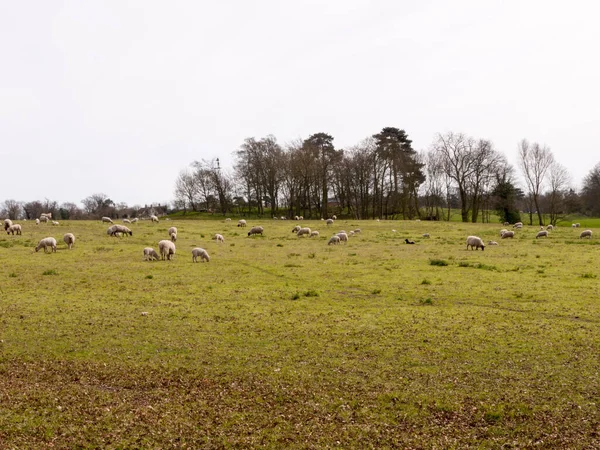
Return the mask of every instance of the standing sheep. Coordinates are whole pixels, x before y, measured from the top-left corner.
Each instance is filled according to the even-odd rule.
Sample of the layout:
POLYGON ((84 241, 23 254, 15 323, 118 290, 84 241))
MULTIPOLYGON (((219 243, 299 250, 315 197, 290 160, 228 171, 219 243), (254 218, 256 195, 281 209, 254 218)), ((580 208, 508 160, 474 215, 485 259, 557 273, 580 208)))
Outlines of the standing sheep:
POLYGON ((175 242, 177 239, 177 233, 178 231, 176 227, 173 226, 168 229, 168 233, 172 242, 175 242))
POLYGON ((336 245, 340 243, 340 239, 339 236, 335 235, 331 237, 328 242, 328 245, 336 245))
POLYGON ((542 230, 537 233, 536 238, 537 239, 541 237, 548 237, 548 231, 544 230, 542 230))
POLYGON ((198 257, 200 257, 200 262, 204 261, 209 262, 210 258, 206 250, 202 248, 194 248, 192 251, 192 262, 198 262, 198 257))
POLYGON ((507 229, 504 229, 500 230, 500 236, 501 236, 508 231, 507 229))
POLYGON ((470 245, 472 250, 476 250, 480 248, 484 251, 485 246, 481 238, 476 236, 468 236, 466 240, 467 248, 468 251, 470 245))
POLYGON ((310 233, 309 237, 319 237, 319 231, 317 231, 315 230, 310 233))
POLYGON ((14 224, 12 225, 6 229, 7 233, 7 234, 11 233, 14 235, 16 231, 17 236, 22 234, 22 228, 20 224, 14 224))
POLYGON ((39 225, 40 223, 40 219, 36 218, 35 221, 36 225, 39 225))
POLYGON ((330 218, 331 219, 327 219, 326 221, 326 225, 332 225, 334 222, 334 220, 330 218))
POLYGON ((118 233, 126 235, 128 234, 132 237, 132 231, 127 227, 123 225, 116 224, 114 225, 113 225, 107 229, 107 233, 111 236, 117 236, 118 233))
POLYGON ((292 233, 296 233, 302 228, 298 225, 297 225, 293 227, 292 232, 292 233))
POLYGON ((522 222, 518 222, 513 225, 513 228, 520 229, 523 227, 523 223, 522 222))
POLYGON ((147 247, 143 249, 144 260, 147 261, 159 260, 159 256, 157 252, 152 248, 151 247, 147 247))
POLYGON ((311 232, 311 229, 307 227, 303 227, 305 228, 300 228, 296 233, 298 237, 305 235, 310 236, 311 232))
POLYGON ((253 236, 251 235, 259 234, 262 236, 264 230, 262 226, 254 226, 256 227, 252 227, 248 233, 248 236, 253 236))
POLYGON ((580 239, 586 237, 590 239, 591 239, 592 235, 592 230, 586 230, 580 233, 580 239))
POLYGON ((52 237, 47 237, 42 239, 41 239, 38 244, 35 248, 35 252, 37 252, 42 248, 44 249, 44 253, 47 253, 47 247, 50 247, 52 252, 56 252, 57 244, 56 239, 52 237))
POLYGON ((113 220, 109 217, 102 217, 101 220, 102 223, 109 223, 113 224, 113 220))
POLYGON ((552 224, 549 224, 546 228, 547 230, 552 231, 554 227, 552 224))
POLYGON ((155 215, 151 215, 150 218, 153 223, 155 222, 158 223, 159 221, 158 217, 155 215))
POLYGON ((348 241, 348 234, 344 232, 339 232, 341 233, 337 233, 337 235, 339 238, 341 242, 347 243, 348 241))
POLYGON ((162 240, 158 242, 159 248, 159 250, 161 257, 162 260, 167 259, 167 260, 171 260, 175 254, 176 250, 175 244, 171 241, 167 240, 162 240))
POLYGON ((75 242, 75 238, 74 234, 70 233, 66 233, 63 237, 63 239, 67 246, 69 250, 73 248, 72 247, 75 242))
POLYGON ((514 231, 505 231, 501 236, 502 239, 510 238, 514 238, 514 231))
POLYGON ((332 217, 330 217, 334 220, 337 220, 337 216, 336 215, 332 215, 332 217))
POLYGON ((241 218, 238 222, 237 227, 246 227, 247 223, 246 224, 246 220, 242 219, 241 218))
POLYGON ((13 223, 10 219, 5 219, 4 222, 4 229, 5 231, 10 227, 14 224, 13 223))
POLYGON ((224 237, 220 234, 215 234, 212 239, 216 241, 216 243, 224 243, 224 237))

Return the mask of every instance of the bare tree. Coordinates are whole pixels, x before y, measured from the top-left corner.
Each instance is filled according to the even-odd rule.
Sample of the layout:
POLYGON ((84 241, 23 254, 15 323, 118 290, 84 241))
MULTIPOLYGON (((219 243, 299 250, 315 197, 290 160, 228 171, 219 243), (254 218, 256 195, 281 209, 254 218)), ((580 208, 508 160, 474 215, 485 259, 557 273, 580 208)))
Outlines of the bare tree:
POLYGON ((582 199, 586 212, 592 215, 596 216, 600 215, 600 162, 595 165, 585 177, 583 181, 582 194, 582 199))
MULTIPOLYGON (((537 213, 540 227, 544 224, 542 212, 540 208, 539 196, 548 172, 554 161, 553 156, 549 148, 545 146, 541 146, 537 143, 530 144, 525 138, 519 143, 518 150, 519 165, 524 176, 529 194, 530 194, 537 213)), ((530 224, 532 224, 532 215, 530 210, 530 224)))
POLYGON ((16 220, 21 218, 22 206, 21 202, 12 199, 4 200, 4 205, 0 213, 2 217, 11 219, 12 220, 16 220))
POLYGON ((185 212, 188 206, 191 207, 192 211, 196 211, 197 209, 198 196, 199 192, 199 187, 195 176, 187 170, 182 170, 178 176, 175 183, 175 198, 178 206, 182 206, 185 212))
POLYGON ((551 224, 555 225, 560 221, 564 219, 568 213, 565 202, 564 201, 566 192, 571 179, 570 175, 566 168, 556 161, 551 164, 548 177, 549 185, 549 190, 546 196, 548 203, 548 212, 551 224))

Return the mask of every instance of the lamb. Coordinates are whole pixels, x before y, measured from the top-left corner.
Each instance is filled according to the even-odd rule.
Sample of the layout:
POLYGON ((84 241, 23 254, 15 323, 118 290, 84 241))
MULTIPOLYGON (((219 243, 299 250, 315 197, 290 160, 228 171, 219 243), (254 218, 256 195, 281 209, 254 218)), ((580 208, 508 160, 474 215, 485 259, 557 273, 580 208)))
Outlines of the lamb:
POLYGON ((509 222, 505 222, 504 221, 503 226, 508 226, 511 224, 509 222))
POLYGON ((586 237, 588 237, 590 240, 592 236, 592 230, 586 230, 580 233, 580 239, 586 237))
POLYGON ((159 220, 157 216, 155 215, 151 215, 150 218, 153 223, 155 222, 159 222, 159 220))
POLYGON ((14 224, 12 225, 6 229, 7 233, 7 234, 11 233, 14 235, 16 231, 17 236, 22 234, 22 228, 20 224, 14 224))
POLYGON ((513 225, 513 228, 520 229, 523 227, 523 223, 522 222, 518 222, 513 225))
POLYGON ((224 237, 220 234, 215 234, 212 239, 212 240, 216 240, 216 243, 224 243, 224 237))
POLYGON ((47 216, 43 215, 41 215, 39 219, 42 222, 47 223, 49 219, 48 218, 47 216))
POLYGON ((542 237, 548 237, 549 232, 545 230, 541 230, 537 233, 536 238, 536 239, 542 237))
POLYGON ((171 260, 176 252, 176 248, 174 243, 169 240, 162 240, 158 242, 159 247, 159 251, 161 256, 161 260, 168 259, 166 260, 171 260))
POLYGON ((467 248, 468 251, 470 245, 472 250, 476 250, 480 248, 484 251, 485 246, 481 238, 476 236, 468 236, 466 240, 467 248))
POLYGON ((225 220, 226 222, 230 222, 231 220, 231 218, 226 218, 225 220))
POLYGON ((510 238, 514 238, 514 231, 505 231, 501 236, 502 239, 510 238))
POLYGON ((192 250, 192 262, 198 262, 198 257, 200 257, 200 261, 202 262, 204 261, 209 262, 210 258, 206 250, 202 248, 195 248, 193 249, 192 250))
POLYGON ((580 227, 580 223, 575 223, 571 225, 573 226, 571 227, 580 227))
POLYGON ((40 219, 41 217, 45 217, 50 220, 51 218, 52 220, 52 213, 41 213, 40 215, 40 219))
POLYGON ((44 249, 44 253, 48 253, 47 251, 47 247, 50 247, 52 252, 56 252, 57 244, 56 239, 52 237, 48 237, 41 239, 38 244, 35 248, 35 252, 37 252, 42 248, 44 249))
POLYGON ((35 221, 36 225, 39 225, 40 223, 40 219, 36 218, 35 221))
POLYGON ((159 256, 157 252, 152 248, 150 247, 145 247, 143 251, 144 259, 145 261, 150 260, 148 261, 159 260, 159 256))
POLYGON ((351 230, 349 233, 347 233, 349 237, 353 236, 355 234, 354 231, 351 230))
POLYGON ((13 223, 10 219, 5 219, 4 222, 4 229, 5 231, 10 227, 14 224, 13 223))
POLYGON ((59 223, 58 221, 52 221, 52 224, 56 226, 60 224, 59 223))
POLYGON ((339 236, 335 235, 331 237, 328 242, 328 245, 332 245, 330 244, 336 245, 340 243, 340 239, 339 236))
POLYGON ((66 233, 63 237, 64 242, 66 243, 69 250, 73 248, 72 247, 75 242, 75 238, 74 234, 70 233, 66 233))
POLYGON ((408 244, 414 245, 415 243, 414 241, 407 239, 405 239, 405 243, 408 244))
POLYGON ((334 222, 334 220, 332 219, 327 219, 326 221, 326 225, 332 225, 334 222))
POLYGON ((317 230, 313 231, 312 231, 309 236, 310 238, 315 237, 319 237, 319 231, 315 231, 317 230))
POLYGON ((310 236, 311 232, 311 229, 307 227, 303 227, 305 228, 300 228, 296 233, 298 237, 305 235, 306 235, 310 236))
POLYGON ((262 226, 254 226, 256 227, 252 227, 248 233, 248 236, 253 236, 251 235, 259 234, 262 236, 264 230, 262 226))
POLYGON ((237 227, 246 227, 247 223, 246 224, 246 220, 242 219, 241 218, 238 222, 237 227))
POLYGON ((347 243, 348 241, 348 234, 344 232, 341 232, 336 235, 340 238, 341 243, 342 242, 347 243))
POLYGON ((125 217, 122 221, 124 222, 122 223, 126 223, 130 224, 131 222, 132 221, 126 218, 125 217))
POLYGON ((178 231, 176 227, 174 226, 173 226, 168 229, 168 233, 171 238, 172 241, 175 241, 177 237, 177 233, 178 231), (173 239, 173 234, 175 235, 175 239, 173 239))
POLYGON ((298 225, 297 225, 293 227, 292 232, 292 233, 296 233, 302 228, 298 225))
POLYGON ((109 217, 102 217, 101 219, 102 223, 109 223, 113 224, 113 220, 109 217))
POLYGON ((488 241, 488 245, 497 245, 499 244, 495 241, 488 241))
POLYGON ((298 221, 299 220, 300 220, 299 216, 296 215, 294 218, 294 220, 298 221))

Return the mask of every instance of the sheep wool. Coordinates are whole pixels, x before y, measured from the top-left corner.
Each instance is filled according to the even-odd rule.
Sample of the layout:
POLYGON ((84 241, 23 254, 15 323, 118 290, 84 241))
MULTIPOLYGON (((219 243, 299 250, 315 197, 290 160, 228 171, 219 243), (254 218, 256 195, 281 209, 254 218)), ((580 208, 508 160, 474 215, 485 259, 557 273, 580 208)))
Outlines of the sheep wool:
POLYGON ((480 248, 484 251, 485 246, 481 238, 476 236, 468 236, 466 240, 467 248, 468 251, 470 245, 472 250, 476 250, 480 248))
POLYGON ((143 249, 144 260, 146 261, 159 260, 159 256, 157 252, 152 248, 151 247, 147 247, 143 249))
POLYGON ((63 239, 67 246, 69 250, 73 248, 72 247, 75 242, 75 238, 74 234, 70 233, 66 233, 65 235, 64 233, 63 239))
POLYGON ((57 244, 57 242, 55 238, 51 237, 47 237, 42 239, 41 239, 38 244, 35 248, 36 253, 37 252, 42 248, 44 249, 44 253, 48 253, 47 249, 49 246, 52 252, 56 252, 57 244))
POLYGON ((192 262, 198 262, 198 257, 200 257, 200 261, 202 262, 204 261, 209 262, 210 258, 206 250, 202 248, 194 248, 192 251, 192 262))
POLYGON ((161 240, 158 244, 161 257, 162 260, 167 259, 165 260, 170 260, 174 257, 176 250, 175 244, 172 241, 168 240, 161 240))
POLYGON ((583 238, 587 237, 587 238, 591 239, 592 235, 592 230, 586 230, 580 233, 580 239, 583 238))

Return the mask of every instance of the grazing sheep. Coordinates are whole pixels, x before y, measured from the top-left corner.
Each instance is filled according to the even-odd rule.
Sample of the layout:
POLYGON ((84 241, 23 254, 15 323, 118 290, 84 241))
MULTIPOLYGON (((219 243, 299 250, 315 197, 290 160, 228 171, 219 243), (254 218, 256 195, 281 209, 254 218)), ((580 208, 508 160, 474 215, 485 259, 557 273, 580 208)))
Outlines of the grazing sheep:
POLYGON ((503 226, 508 226, 511 224, 509 222, 505 222, 504 221, 503 226))
POLYGON ((178 231, 176 227, 174 226, 173 226, 168 229, 168 234, 170 235, 174 233, 177 234, 178 231))
POLYGON ((540 231, 545 229, 544 226, 541 225, 540 227, 540 231))
POLYGON ((176 242, 177 238, 177 233, 171 233, 170 236, 170 238, 172 242, 176 242))
POLYGON ((43 216, 47 217, 48 219, 52 219, 52 213, 41 213, 40 215, 40 219, 43 216))
POLYGON ((502 239, 510 238, 514 238, 514 231, 505 231, 501 236, 502 239))
POLYGON ((298 225, 297 225, 293 227, 292 232, 292 233, 296 233, 302 228, 298 225))
POLYGON ((349 237, 353 236, 355 234, 354 231, 351 230, 349 233, 347 233, 349 237))
POLYGON ((282 216, 281 215, 280 220, 286 220, 288 219, 284 216, 282 216))
POLYGON ((248 236, 259 234, 262 236, 264 230, 262 226, 254 226, 256 227, 252 227, 248 233, 248 236))
POLYGON ((337 216, 336 215, 332 215, 332 217, 330 217, 334 220, 337 220, 337 216))
POLYGON ((132 237, 132 231, 127 227, 123 225, 122 225, 117 224, 113 225, 107 229, 107 234, 111 236, 117 236, 117 234, 128 234, 132 237))
POLYGON ((126 218, 122 219, 122 222, 125 223, 131 224, 131 220, 130 220, 126 218))
POLYGON ((101 219, 102 223, 109 223, 113 224, 113 220, 109 217, 102 217, 101 219))
POLYGON ((328 245, 332 245, 330 244, 336 245, 340 243, 340 239, 339 236, 335 235, 331 237, 328 242, 328 245))
POLYGON ((4 229, 5 231, 10 227, 14 224, 13 223, 10 219, 5 219, 4 222, 4 229))
POLYGON ((590 240, 592 236, 592 230, 586 230, 580 233, 580 239, 586 237, 588 237, 590 240))
POLYGON ((414 245, 415 243, 414 241, 407 239, 405 239, 405 243, 408 244, 414 245))
POLYGON ((309 236, 310 237, 318 237, 319 235, 319 231, 315 231, 317 230, 313 231, 312 231, 309 236))
POLYGON ((574 227, 578 227, 576 228, 580 227, 580 223, 575 223, 574 225, 576 226, 574 227))
POLYGON ((339 232, 341 233, 337 233, 337 235, 340 239, 341 242, 347 243, 348 241, 348 234, 344 232, 339 232))
POLYGON ((545 230, 541 230, 537 233, 536 238, 536 239, 542 237, 548 237, 549 232, 545 230))
POLYGON ((150 218, 153 223, 155 222, 159 222, 159 220, 157 216, 155 215, 151 215, 150 218))
POLYGON ((56 226, 60 224, 59 223, 58 221, 52 221, 52 224, 56 226))
POLYGON ((523 227, 523 223, 522 222, 518 222, 513 225, 513 228, 520 229, 523 227))
POLYGON ((47 216, 41 215, 39 219, 42 222, 47 223, 48 221, 49 220, 47 216))
POLYGON ((131 223, 134 223, 138 222, 139 219, 137 218, 133 218, 132 220, 131 218, 131 223))
POLYGON ((159 256, 157 252, 152 248, 150 247, 145 247, 143 251, 144 259, 145 261, 149 260, 150 261, 155 260, 159 260, 159 256))
POLYGON ((332 225, 334 222, 334 220, 332 219, 327 219, 326 221, 326 225, 332 225))
POLYGON ((158 242, 159 248, 159 250, 161 257, 162 260, 167 259, 167 260, 171 260, 176 252, 176 248, 174 243, 168 240, 162 240, 158 242))
POLYGON ((305 228, 300 228, 296 233, 298 237, 305 235, 306 235, 310 236, 311 232, 311 229, 307 227, 303 227, 305 228))
POLYGON ((56 252, 57 244, 56 239, 52 237, 47 237, 42 239, 41 239, 38 244, 35 248, 35 252, 37 252, 42 248, 44 249, 44 253, 47 253, 47 247, 50 247, 52 252, 56 252))
POLYGON ((362 230, 358 228, 354 230, 354 233, 360 233, 361 231, 362 230))
POLYGON ((429 233, 425 233, 421 236, 424 238, 430 238, 430 234, 429 233))
POLYGON ((466 240, 467 248, 468 251, 470 245, 472 250, 476 250, 480 248, 484 251, 485 246, 481 238, 476 236, 468 236, 466 240))
POLYGON ((298 221, 299 220, 300 220, 299 216, 296 215, 294 218, 294 220, 298 221))
POLYGON ((238 222, 237 227, 246 227, 247 223, 246 224, 246 220, 242 219, 241 218, 238 222))
POLYGON ((16 231, 17 236, 22 234, 22 228, 20 224, 14 224, 12 225, 6 229, 8 235, 10 233, 14 235, 16 231))
POLYGON ((212 238, 212 240, 216 240, 216 243, 224 243, 224 237, 220 234, 215 234, 212 238))
POLYGON ((192 249, 192 262, 198 262, 198 257, 200 257, 200 262, 204 261, 209 262, 210 258, 206 250, 202 248, 196 248, 192 249))
POLYGON ((501 236, 509 230, 503 229, 501 230, 500 231, 500 236, 501 236))
POLYGON ((488 245, 497 245, 499 244, 495 241, 488 241, 488 245))
POLYGON ((40 219, 36 218, 35 221, 36 225, 39 225, 40 223, 40 219))
POLYGON ((552 231, 554 227, 552 224, 549 225, 545 228, 550 231, 552 231))
POLYGON ((68 248, 68 249, 72 249, 72 247, 75 242, 75 238, 74 234, 70 233, 66 233, 63 237, 63 239, 66 244, 68 248))

